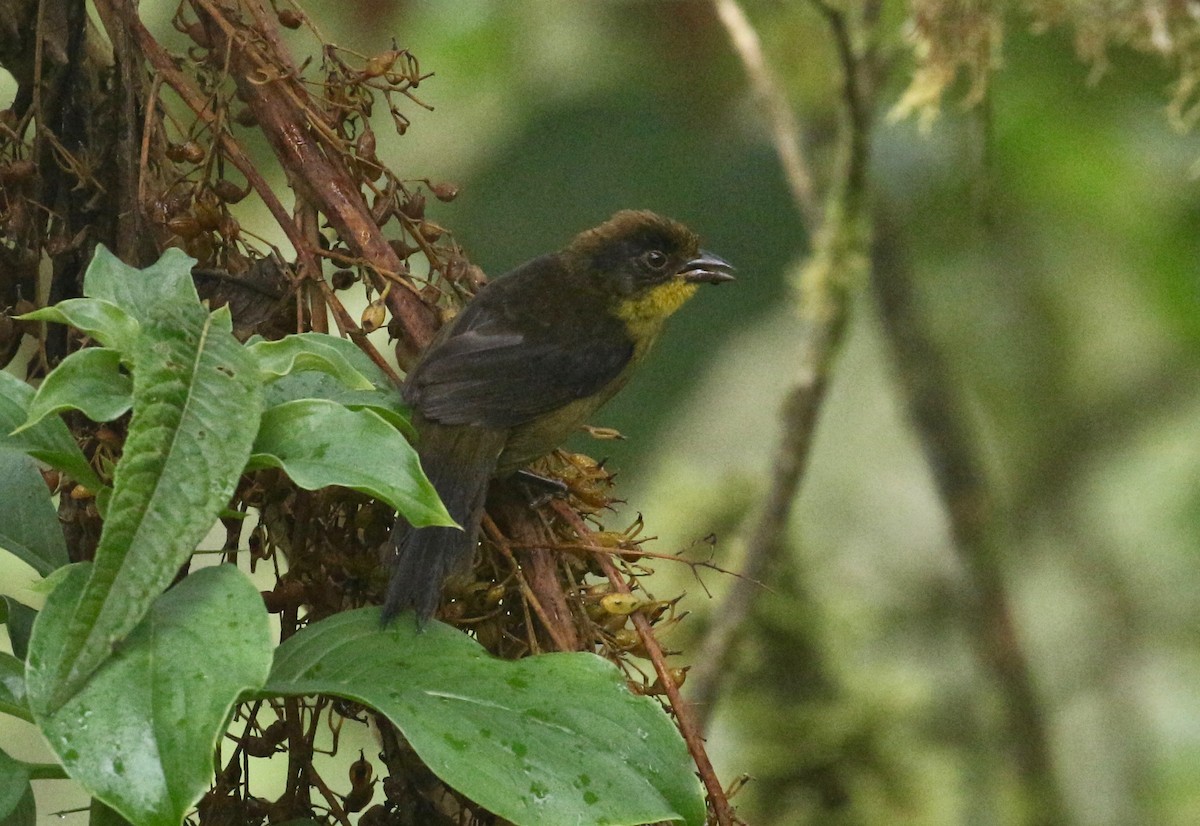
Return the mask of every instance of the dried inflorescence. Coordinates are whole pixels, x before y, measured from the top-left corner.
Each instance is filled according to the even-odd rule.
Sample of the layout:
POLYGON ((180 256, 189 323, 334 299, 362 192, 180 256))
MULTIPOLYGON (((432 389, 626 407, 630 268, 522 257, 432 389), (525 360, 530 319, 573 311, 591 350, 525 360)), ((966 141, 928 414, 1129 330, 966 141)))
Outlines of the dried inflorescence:
MULTIPOLYGON (((183 1, 172 22, 190 43, 174 55, 146 30, 129 5, 100 1, 95 5, 113 44, 107 60, 84 69, 125 94, 76 104, 90 140, 56 134, 53 113, 32 106, 0 116, 0 301, 17 312, 34 309, 39 270, 47 259, 54 269, 53 300, 73 295, 96 243, 105 243, 131 264, 147 265, 167 247, 180 247, 199 261, 192 275, 210 306, 229 305, 240 338, 329 329, 328 316, 385 370, 392 369, 363 334, 384 327, 399 342, 401 363, 428 341, 439 318, 451 314, 487 280, 426 208, 457 197, 456 185, 399 175, 379 159, 377 121, 403 136, 414 112, 429 108, 416 94, 428 76, 413 53, 397 46, 376 55, 359 55, 326 42, 302 11, 289 7, 273 11, 255 0, 183 1), (296 199, 288 209, 244 147, 250 137, 267 138, 296 199), (293 249, 279 250, 248 228, 249 207, 256 199, 271 213, 293 249), (309 36, 313 60, 293 65, 283 41, 309 36), (367 309, 356 320, 342 302, 357 292, 367 309)), ((497 485, 475 567, 448 585, 440 617, 478 639, 490 652, 509 659, 552 650, 593 650, 619 663, 637 690, 652 694, 664 690, 662 654, 634 623, 669 625, 678 621, 674 602, 656 600, 638 584, 650 555, 640 549, 642 522, 608 533, 598 523, 615 502, 612 474, 589 457, 559 452, 539 462, 537 472, 563 482, 565 497, 534 503, 519 483, 497 485), (635 660, 654 659, 657 674, 635 660)), ((198 823, 261 823, 316 816, 340 823, 360 811, 362 823, 468 823, 491 817, 437 781, 386 721, 377 721, 383 754, 365 754, 337 779, 321 762, 321 752, 334 752, 345 721, 368 722, 365 709, 318 696, 243 704, 218 753, 218 777, 193 816, 198 823), (267 795, 255 778, 276 754, 286 754, 289 767, 283 791, 267 795)), ((310 622, 379 601, 387 578, 378 558, 394 517, 388 507, 347 489, 301 490, 276 470, 260 470, 242 479, 225 522, 224 557, 274 577, 261 596, 286 638, 310 622)), ((61 513, 77 559, 93 546, 99 517, 87 491, 62 496, 61 513)), ((90 430, 80 421, 74 428, 92 462, 110 471, 123 446, 123 421, 90 430)), ((0 315, 0 352, 6 364, 24 334, 40 332, 0 315)), ((33 374, 87 342, 64 337, 57 350, 44 345, 33 374)))

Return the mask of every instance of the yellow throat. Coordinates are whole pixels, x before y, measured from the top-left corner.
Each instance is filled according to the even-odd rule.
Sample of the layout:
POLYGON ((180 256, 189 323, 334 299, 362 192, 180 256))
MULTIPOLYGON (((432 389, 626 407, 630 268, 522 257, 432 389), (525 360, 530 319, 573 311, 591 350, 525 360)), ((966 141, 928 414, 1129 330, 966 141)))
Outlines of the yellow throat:
POLYGON ((681 307, 697 290, 699 285, 679 278, 674 278, 637 297, 624 300, 617 308, 616 313, 624 322, 635 344, 637 356, 641 354, 657 336, 665 319, 681 307))

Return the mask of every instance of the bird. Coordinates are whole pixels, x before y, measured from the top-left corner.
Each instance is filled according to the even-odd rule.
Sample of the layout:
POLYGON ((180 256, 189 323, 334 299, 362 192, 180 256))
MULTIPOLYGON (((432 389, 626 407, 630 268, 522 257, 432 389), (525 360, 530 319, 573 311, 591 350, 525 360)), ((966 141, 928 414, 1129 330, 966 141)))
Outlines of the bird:
POLYGON ((622 210, 598 226, 579 233, 562 250, 535 258, 485 285, 436 335, 405 376, 400 392, 412 411, 416 450, 422 467, 458 527, 414 527, 397 515, 384 553, 390 572, 381 615, 385 626, 402 611, 413 611, 420 628, 436 613, 446 577, 467 568, 473 560, 489 485, 493 479, 509 477, 560 446, 575 429, 625 385, 661 333, 665 321, 703 285, 733 281, 733 267, 719 256, 700 249, 699 237, 682 223, 646 210, 622 210))

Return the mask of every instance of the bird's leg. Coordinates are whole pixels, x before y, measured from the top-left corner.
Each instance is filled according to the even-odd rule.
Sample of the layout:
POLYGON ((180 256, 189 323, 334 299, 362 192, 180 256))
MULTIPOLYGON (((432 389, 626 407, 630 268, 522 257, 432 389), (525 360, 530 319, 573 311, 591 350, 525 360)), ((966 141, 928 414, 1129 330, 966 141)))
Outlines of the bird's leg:
POLYGON ((514 478, 519 481, 521 488, 526 493, 530 507, 537 508, 556 497, 565 497, 568 492, 568 487, 563 481, 537 474, 527 469, 521 469, 514 474, 514 478))

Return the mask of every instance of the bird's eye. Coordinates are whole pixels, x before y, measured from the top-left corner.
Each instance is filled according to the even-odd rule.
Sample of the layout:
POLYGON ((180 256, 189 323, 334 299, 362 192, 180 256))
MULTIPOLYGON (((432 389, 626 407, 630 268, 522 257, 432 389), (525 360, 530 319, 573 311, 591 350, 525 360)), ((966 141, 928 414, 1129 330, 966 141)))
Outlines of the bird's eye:
POLYGON ((661 270, 668 264, 668 256, 663 252, 659 250, 651 250, 643 255, 644 262, 651 268, 655 270, 661 270))

